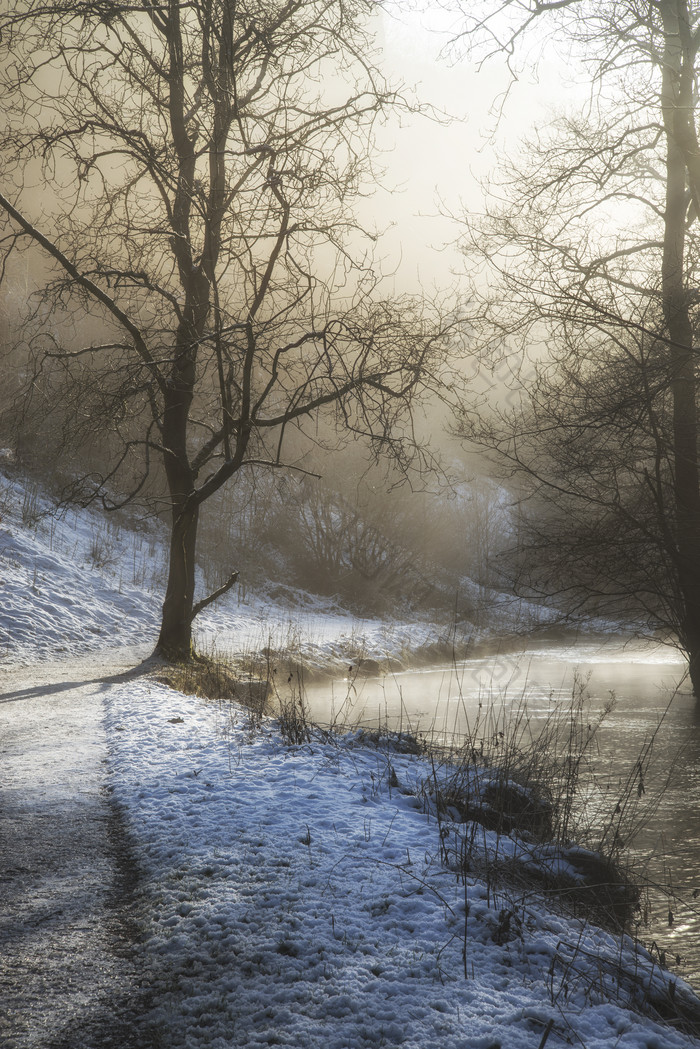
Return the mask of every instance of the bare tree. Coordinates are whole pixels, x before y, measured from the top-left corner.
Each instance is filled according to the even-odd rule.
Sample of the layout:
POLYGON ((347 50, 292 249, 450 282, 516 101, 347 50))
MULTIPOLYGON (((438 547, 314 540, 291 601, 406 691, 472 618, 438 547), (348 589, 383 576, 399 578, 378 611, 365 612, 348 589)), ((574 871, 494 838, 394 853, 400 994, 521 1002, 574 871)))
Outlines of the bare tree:
POLYGON ((163 467, 171 516, 170 566, 158 650, 170 658, 190 657, 192 619, 235 582, 236 572, 215 592, 195 601, 195 553, 200 506, 243 467, 283 466, 286 434, 321 414, 334 417, 342 432, 368 438, 375 452, 390 451, 405 467, 417 452, 410 431, 410 402, 436 378, 451 326, 416 300, 384 301, 351 205, 358 195, 372 190, 372 125, 404 100, 385 85, 370 56, 372 0, 141 0, 127 4, 112 0, 22 0, 0 18, 3 106, 1 206, 6 214, 5 267, 14 251, 42 252, 51 262, 33 318, 33 352, 42 369, 57 364, 73 389, 99 389, 100 410, 121 440, 112 467, 90 482, 107 503, 134 477, 127 499, 143 486, 155 460, 163 467))
POLYGON ((540 364, 521 370, 522 395, 515 395, 491 433, 500 450, 549 507, 538 538, 541 545, 558 539, 557 573, 545 573, 547 588, 563 587, 562 564, 576 565, 577 598, 603 606, 608 598, 644 614, 649 625, 672 629, 689 658, 691 680, 700 696, 700 475, 698 466, 697 333, 699 322, 697 284, 700 171, 696 128, 700 11, 685 0, 624 0, 620 3, 561 0, 549 3, 470 5, 465 28, 489 50, 504 48, 517 56, 519 42, 530 31, 555 35, 589 72, 591 91, 577 114, 559 118, 527 144, 527 160, 505 165, 498 180, 501 202, 467 223, 464 249, 482 259, 478 324, 491 348, 497 340, 540 364))

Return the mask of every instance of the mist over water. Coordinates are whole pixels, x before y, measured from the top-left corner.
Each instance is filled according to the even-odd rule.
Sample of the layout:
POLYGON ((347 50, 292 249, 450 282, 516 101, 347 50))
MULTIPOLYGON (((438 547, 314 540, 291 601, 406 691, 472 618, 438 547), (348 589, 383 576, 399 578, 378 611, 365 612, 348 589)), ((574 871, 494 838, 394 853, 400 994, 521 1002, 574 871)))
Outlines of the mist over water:
POLYGON ((697 986, 700 981, 700 902, 693 894, 700 888, 700 710, 684 679, 685 665, 676 652, 664 647, 607 643, 537 649, 379 677, 349 677, 327 686, 309 687, 307 697, 312 718, 325 722, 336 720, 423 734, 439 742, 450 742, 463 735, 484 736, 525 709, 533 737, 555 707, 567 708, 577 683, 585 684, 585 709, 592 720, 613 697, 613 706, 597 733, 593 767, 602 806, 613 810, 624 786, 645 748, 651 743, 650 764, 644 780, 644 796, 639 799, 639 830, 631 844, 633 867, 660 889, 651 889, 648 927, 638 929, 642 941, 666 952, 666 962, 697 986))

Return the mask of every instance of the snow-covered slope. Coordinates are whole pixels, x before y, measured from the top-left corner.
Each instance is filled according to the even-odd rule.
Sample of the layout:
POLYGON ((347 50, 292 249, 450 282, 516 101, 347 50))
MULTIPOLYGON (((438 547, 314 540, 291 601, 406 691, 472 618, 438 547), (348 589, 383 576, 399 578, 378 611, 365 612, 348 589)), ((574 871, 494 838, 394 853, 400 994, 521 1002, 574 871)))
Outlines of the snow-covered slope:
MULTIPOLYGON (((0 662, 25 662, 59 653, 74 654, 108 646, 156 642, 166 575, 167 536, 154 522, 148 530, 130 530, 95 510, 67 509, 57 514, 51 499, 33 484, 0 475, 0 662)), ((196 620, 196 640, 202 650, 233 656, 268 647, 292 647, 312 668, 359 657, 381 659, 437 642, 444 630, 433 623, 382 619, 360 619, 341 610, 333 601, 297 590, 284 602, 282 588, 277 588, 278 598, 234 590, 196 620)))
POLYGON ((0 476, 0 655, 6 661, 23 661, 111 645, 148 642, 156 637, 159 603, 153 591, 144 584, 163 563, 158 564, 160 545, 144 534, 115 529, 96 512, 69 510, 56 517, 50 500, 32 485, 0 476))

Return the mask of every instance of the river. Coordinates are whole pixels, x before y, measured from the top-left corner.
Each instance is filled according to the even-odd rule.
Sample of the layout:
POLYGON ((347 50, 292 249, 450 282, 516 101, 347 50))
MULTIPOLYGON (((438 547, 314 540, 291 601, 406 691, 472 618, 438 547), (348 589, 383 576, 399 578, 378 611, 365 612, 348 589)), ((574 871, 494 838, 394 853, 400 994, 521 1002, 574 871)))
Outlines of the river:
POLYGON ((516 717, 529 722, 528 731, 536 735, 557 707, 568 708, 575 688, 585 688, 583 709, 591 722, 614 695, 614 703, 598 730, 593 764, 597 783, 604 782, 611 798, 634 770, 640 755, 651 742, 650 764, 643 781, 644 793, 638 801, 641 826, 631 846, 633 861, 657 887, 650 895, 649 925, 640 930, 641 939, 665 952, 667 963, 696 986, 700 988, 700 710, 684 679, 684 662, 674 650, 660 646, 611 643, 535 649, 376 677, 363 677, 351 671, 346 679, 306 690, 311 716, 320 723, 336 720, 429 735, 439 741, 449 741, 470 732, 491 731, 496 724, 516 717))

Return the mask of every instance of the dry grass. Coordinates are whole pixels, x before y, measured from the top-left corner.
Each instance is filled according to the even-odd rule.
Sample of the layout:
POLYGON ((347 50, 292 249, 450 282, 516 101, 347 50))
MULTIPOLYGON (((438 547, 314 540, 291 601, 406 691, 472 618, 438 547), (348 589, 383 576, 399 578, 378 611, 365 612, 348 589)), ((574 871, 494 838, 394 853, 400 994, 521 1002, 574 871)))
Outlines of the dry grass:
POLYGON ((613 698, 591 717, 584 681, 576 680, 568 703, 555 702, 546 716, 530 717, 525 696, 512 704, 492 702, 480 707, 477 721, 460 741, 432 755, 432 774, 423 783, 423 804, 439 822, 443 861, 461 877, 478 871, 497 892, 544 895, 571 911, 617 930, 629 927, 640 898, 623 852, 644 822, 640 777, 643 781, 651 754, 647 746, 635 761, 630 775, 611 804, 615 814, 615 834, 610 830, 610 796, 599 791, 597 733, 612 709, 613 698), (520 842, 518 859, 514 861, 506 838, 520 842))
POLYGON ((261 716, 265 713, 269 713, 268 703, 269 683, 264 679, 238 674, 230 665, 207 656, 198 656, 190 661, 160 666, 155 674, 156 679, 179 692, 211 700, 221 700, 238 702, 261 716))

